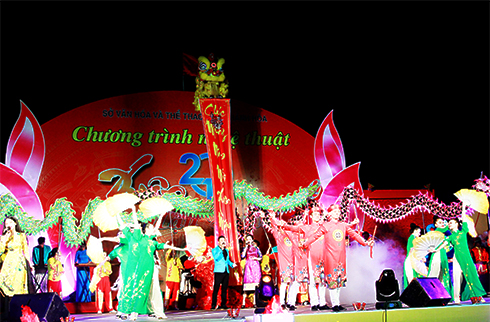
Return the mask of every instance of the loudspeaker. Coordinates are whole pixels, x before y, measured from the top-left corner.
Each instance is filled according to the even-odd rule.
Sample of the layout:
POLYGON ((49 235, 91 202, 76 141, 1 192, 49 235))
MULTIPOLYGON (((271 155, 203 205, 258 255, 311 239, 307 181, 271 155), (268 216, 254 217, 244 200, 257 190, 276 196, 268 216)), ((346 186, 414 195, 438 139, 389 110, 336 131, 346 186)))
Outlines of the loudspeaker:
POLYGON ((179 310, 183 310, 190 309, 190 304, 191 306, 193 302, 194 304, 194 299, 196 298, 196 294, 193 293, 187 294, 180 293, 178 299, 178 306, 179 310))
POLYGON ((445 306, 451 299, 451 297, 440 281, 434 277, 432 278, 417 278, 412 280, 400 297, 400 300, 407 305, 411 307, 443 306, 445 306))
POLYGON ((0 322, 6 322, 10 321, 8 319, 9 309, 10 305, 11 297, 6 296, 2 291, 2 289, 0 289, 0 322))
POLYGON ((38 315, 40 322, 59 322, 61 318, 67 318, 70 314, 68 310, 57 293, 52 292, 50 293, 27 294, 19 295, 14 295, 10 303, 10 310, 9 321, 13 322, 16 321, 20 321, 20 317, 22 316, 22 310, 21 306, 25 305, 30 307, 34 313, 38 315))

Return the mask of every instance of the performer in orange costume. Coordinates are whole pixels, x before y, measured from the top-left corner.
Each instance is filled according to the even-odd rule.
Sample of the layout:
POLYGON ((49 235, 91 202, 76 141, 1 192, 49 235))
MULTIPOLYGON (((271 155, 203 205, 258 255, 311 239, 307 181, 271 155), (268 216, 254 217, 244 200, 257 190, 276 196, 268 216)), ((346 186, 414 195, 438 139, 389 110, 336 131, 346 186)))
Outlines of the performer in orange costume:
MULTIPOLYGON (((112 300, 112 296, 109 277, 112 272, 112 267, 110 262, 106 261, 100 268, 97 273, 99 274, 100 279, 97 284, 96 291, 96 304, 99 314, 101 314, 103 310, 103 305, 105 301, 107 312, 113 312, 112 300)), ((104 258, 108 255, 104 252, 104 258)))
POLYGON ((489 290, 489 271, 488 267, 489 263, 489 255, 487 251, 483 246, 480 237, 475 240, 474 246, 471 250, 471 254, 475 263, 481 284, 488 293, 489 290))
POLYGON ((177 309, 180 283, 180 279, 181 271, 183 268, 182 264, 175 251, 176 250, 168 250, 166 256, 167 272, 166 281, 165 302, 165 306, 166 310, 172 310, 177 309))
POLYGON ((475 240, 474 246, 471 250, 471 254, 476 265, 478 274, 480 275, 487 274, 488 272, 489 255, 485 248, 482 246, 482 242, 480 238, 479 238, 475 240))
POLYGON ((64 273, 64 269, 62 264, 60 261, 60 255, 57 247, 53 248, 49 255, 48 263, 48 282, 47 284, 48 288, 48 292, 56 292, 61 298, 62 287, 61 278, 64 273))

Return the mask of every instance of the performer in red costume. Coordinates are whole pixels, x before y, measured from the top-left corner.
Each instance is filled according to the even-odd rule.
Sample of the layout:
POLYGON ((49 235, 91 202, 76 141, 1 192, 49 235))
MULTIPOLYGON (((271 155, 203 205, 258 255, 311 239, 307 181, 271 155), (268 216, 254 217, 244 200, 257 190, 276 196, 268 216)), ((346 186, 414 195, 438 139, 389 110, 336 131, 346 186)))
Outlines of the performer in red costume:
POLYGON ((300 283, 308 283, 308 261, 307 254, 305 249, 299 247, 300 244, 304 243, 304 236, 302 232, 297 233, 291 232, 287 232, 292 243, 294 260, 294 279, 290 286, 289 290, 288 299, 288 308, 292 311, 296 310, 296 300, 300 287, 300 283))
MULTIPOLYGON (((281 305, 287 306, 286 295, 287 288, 289 287, 294 280, 294 261, 292 237, 292 233, 285 231, 280 227, 284 225, 281 220, 277 219, 274 212, 270 210, 269 214, 272 230, 272 234, 276 241, 278 256, 278 260, 280 279, 279 292, 281 305)), ((263 219, 266 215, 260 211, 260 215, 263 219)))
MULTIPOLYGON (((300 287, 300 283, 308 283, 308 256, 306 249, 299 247, 305 243, 305 238, 304 233, 299 229, 298 232, 290 231, 285 231, 285 233, 288 237, 291 242, 292 251, 294 259, 294 265, 293 280, 289 288, 287 303, 287 306, 290 311, 296 310, 296 300, 300 287)), ((286 222, 281 220, 277 222, 278 227, 282 228, 286 226, 286 222)))
POLYGON ((330 294, 332 309, 335 313, 345 309, 340 304, 340 291, 341 287, 345 287, 346 279, 346 243, 345 239, 346 235, 354 239, 364 246, 372 246, 375 242, 371 240, 367 241, 352 229, 350 224, 339 221, 340 215, 340 206, 333 204, 328 209, 329 221, 324 223, 312 237, 305 241, 304 245, 299 245, 307 248, 323 235, 324 237, 324 262, 325 282, 330 294))
MULTIPOLYGON (((313 311, 329 309, 326 300, 325 294, 326 290, 324 276, 324 238, 323 235, 311 243, 311 246, 305 248, 307 255, 309 278, 309 295, 311 307, 313 311)), ((305 210, 305 218, 309 216, 311 217, 311 224, 302 223, 297 225, 283 225, 284 230, 289 230, 294 232, 303 234, 305 239, 309 239, 316 233, 323 223, 321 216, 321 210, 318 206, 305 210)))
POLYGON ((207 248, 203 255, 197 258, 193 258, 192 260, 195 264, 195 268, 193 272, 194 277, 196 281, 197 281, 203 284, 197 291, 196 297, 197 309, 200 310, 209 310, 213 308, 211 306, 212 302, 212 294, 214 282, 214 275, 213 271, 214 267, 214 263, 211 251, 214 246, 214 235, 206 237, 207 244, 207 248))

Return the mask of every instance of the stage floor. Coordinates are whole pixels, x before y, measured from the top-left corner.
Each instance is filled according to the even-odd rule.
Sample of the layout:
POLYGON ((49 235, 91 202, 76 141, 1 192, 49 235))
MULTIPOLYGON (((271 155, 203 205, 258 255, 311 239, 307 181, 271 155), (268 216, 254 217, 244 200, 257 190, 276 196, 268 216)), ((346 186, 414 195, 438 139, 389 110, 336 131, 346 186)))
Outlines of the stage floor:
MULTIPOLYGON (((485 297, 486 303, 472 305, 471 302, 463 302, 459 305, 451 305, 440 307, 411 308, 404 306, 403 308, 387 310, 376 310, 374 303, 366 304, 366 311, 355 311, 352 306, 343 305, 348 310, 339 313, 335 313, 329 310, 325 311, 311 311, 309 306, 299 306, 297 310, 293 312, 292 316, 285 316, 259 315, 255 316, 255 321, 259 322, 275 321, 286 322, 290 321, 301 322, 330 322, 340 322, 361 321, 365 322, 376 321, 404 322, 409 321, 415 321, 448 322, 452 321, 457 322, 465 321, 470 322, 477 322, 490 321, 490 297, 485 297)), ((165 312, 168 318, 160 321, 189 321, 194 322, 201 321, 208 322, 228 320, 235 321, 254 321, 254 309, 241 309, 239 317, 234 319, 229 318, 225 310, 210 311, 194 310, 189 310, 173 311, 165 312)), ((77 322, 84 321, 120 321, 115 318, 115 314, 106 313, 102 314, 91 314, 75 314, 71 315, 77 322)), ((146 317, 148 316, 139 316, 137 321, 158 321, 157 319, 146 317)))

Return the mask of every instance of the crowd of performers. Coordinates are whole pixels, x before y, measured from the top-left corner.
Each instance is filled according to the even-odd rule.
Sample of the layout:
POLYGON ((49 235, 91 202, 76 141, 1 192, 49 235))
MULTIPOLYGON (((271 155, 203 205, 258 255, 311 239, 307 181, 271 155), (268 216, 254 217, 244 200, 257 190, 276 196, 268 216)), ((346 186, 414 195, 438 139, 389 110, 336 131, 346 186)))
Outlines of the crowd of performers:
POLYGON ((429 249, 429 254, 418 263, 409 259, 414 243, 421 235, 423 231, 421 227, 411 223, 410 234, 407 244, 407 257, 404 263, 404 289, 408 286, 413 278, 422 277, 434 277, 439 279, 454 303, 470 300, 474 303, 486 302, 483 298, 488 292, 488 268, 489 258, 487 249, 483 245, 482 241, 479 237, 474 240, 474 246, 470 249, 467 237, 475 228, 468 216, 463 215, 461 220, 454 218, 447 221, 442 218, 434 216, 432 225, 429 229, 445 234, 443 242, 429 249), (418 264, 427 267, 427 274, 414 268, 418 264), (462 285, 464 288, 461 294, 462 285))
MULTIPOLYGON (((139 314, 147 314, 159 319, 166 318, 164 309, 175 307, 181 285, 181 271, 193 266, 193 273, 211 279, 213 292, 210 298, 210 309, 226 309, 229 302, 228 285, 230 272, 239 264, 231 261, 226 238, 221 235, 215 248, 209 247, 212 237, 208 241, 208 252, 199 259, 180 260, 175 251, 187 251, 156 240, 162 215, 155 226, 138 222, 133 208, 132 214, 133 222, 129 225, 120 223, 117 237, 100 239, 100 241, 117 242, 116 246, 95 269, 91 280, 88 265, 91 261, 87 254, 86 245, 81 245, 75 256, 77 272, 76 302, 91 302, 91 292, 95 292, 96 306, 100 314, 102 310, 114 312, 109 277, 113 273, 110 261, 117 258, 120 262, 117 315, 122 319, 136 320, 139 314), (161 263, 157 250, 168 249, 165 259, 167 269, 165 302, 160 289, 159 267, 161 263)), ((358 221, 347 223, 340 220, 341 211, 339 205, 332 205, 326 209, 314 203, 304 211, 304 220, 294 224, 288 223, 274 211, 253 210, 270 229, 276 244, 277 283, 281 305, 291 311, 295 311, 300 285, 308 285, 308 300, 313 311, 330 310, 338 312, 346 309, 340 305, 340 292, 347 282, 346 249, 346 238, 350 238, 362 245, 372 247, 374 243, 372 239, 354 229, 358 221), (330 300, 327 304, 327 294, 330 300)), ((467 235, 474 227, 464 214, 461 221, 452 218, 448 223, 443 218, 434 217, 433 229, 445 235, 444 242, 431 250, 427 259, 422 261, 427 268, 427 277, 438 277, 456 304, 471 299, 473 303, 484 302, 483 297, 487 292, 480 281, 482 277, 488 279, 488 246, 476 240, 474 248, 468 248, 467 235)), ((61 279, 65 270, 60 261, 58 249, 46 245, 43 237, 38 238, 38 244, 32 251, 32 266, 29 261, 27 241, 15 217, 7 217, 4 222, 3 234, 0 239, 0 290, 3 298, 10 298, 14 295, 38 292, 56 292, 61 295, 61 279)), ((254 292, 262 276, 264 258, 257 242, 251 234, 244 236, 241 251, 243 278, 243 306, 248 295, 254 292)), ((413 278, 424 276, 414 269, 413 264, 408 258, 414 243, 424 230, 413 224, 407 244, 407 258, 404 264, 404 289, 413 278)))
MULTIPOLYGON (((43 292, 56 292, 61 296, 62 287, 61 284, 61 279, 64 273, 64 268, 60 260, 60 254, 57 247, 53 248, 45 244, 45 237, 39 237, 37 246, 33 247, 32 256, 28 256, 28 250, 27 239, 18 222, 18 219, 14 217, 7 217, 4 222, 4 230, 0 240, 0 290, 4 296, 11 297, 16 294, 21 294, 43 292)), ((77 278, 77 287, 76 302, 90 302, 90 295, 88 292, 89 276, 87 268, 78 269, 77 278)), ((87 263, 90 261, 82 245, 76 255, 75 263, 87 263)))
MULTIPOLYGON (((118 295, 118 309, 117 316, 123 319, 136 320, 138 314, 149 314, 159 319, 166 318, 163 309, 163 300, 159 282, 158 269, 159 261, 156 249, 170 249, 184 251, 186 249, 176 248, 164 243, 157 242, 155 238, 158 234, 158 230, 151 225, 146 226, 136 220, 135 210, 133 213, 133 225, 120 225, 121 230, 117 237, 104 239, 120 243, 95 269, 90 281, 89 265, 79 265, 91 262, 86 252, 86 248, 83 244, 76 253, 75 260, 77 271, 76 302, 91 302, 91 293, 95 291, 96 305, 100 314, 105 302, 107 310, 113 312, 111 290, 109 278, 112 272, 111 263, 107 260, 117 258, 121 261, 120 272, 120 285, 118 295)), ((0 240, 0 287, 2 302, 2 312, 1 319, 7 321, 9 302, 14 295, 41 292, 56 292, 61 296, 62 289, 61 280, 64 270, 58 249, 46 245, 43 237, 38 238, 38 246, 33 248, 32 257, 32 265, 30 264, 26 236, 15 217, 6 217, 4 224, 4 230, 0 240), (30 275, 32 266, 34 273, 30 275)))
POLYGON ((325 210, 318 206, 305 210, 312 222, 292 225, 287 224, 284 220, 278 218, 274 211, 261 214, 264 219, 269 218, 272 229, 272 233, 276 241, 278 254, 279 272, 280 276, 279 293, 282 305, 290 310, 295 310, 297 296, 301 283, 307 283, 310 304, 313 311, 332 309, 335 313, 346 309, 340 305, 340 288, 345 287, 347 279, 346 252, 346 240, 347 236, 364 246, 373 246, 374 242, 371 238, 367 240, 353 228, 358 222, 347 223, 340 220, 341 211, 339 205, 332 205, 325 210), (328 289, 331 307, 326 303, 326 293, 328 289))

